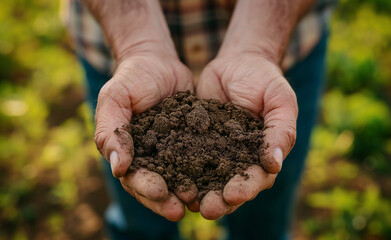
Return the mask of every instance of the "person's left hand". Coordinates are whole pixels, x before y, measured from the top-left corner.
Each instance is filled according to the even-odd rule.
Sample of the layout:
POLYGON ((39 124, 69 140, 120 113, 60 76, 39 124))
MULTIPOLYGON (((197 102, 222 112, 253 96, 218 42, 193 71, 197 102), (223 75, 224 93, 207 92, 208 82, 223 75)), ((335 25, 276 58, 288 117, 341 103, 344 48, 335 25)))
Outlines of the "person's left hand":
POLYGON ((197 95, 202 98, 212 98, 225 102, 229 101, 238 106, 250 110, 254 117, 263 118, 266 127, 265 134, 265 141, 268 145, 264 156, 260 157, 262 167, 256 165, 249 167, 246 171, 250 178, 246 180, 240 175, 234 176, 226 185, 223 191, 212 191, 207 193, 200 203, 199 209, 203 217, 207 219, 217 219, 224 215, 230 214, 247 201, 254 199, 260 191, 270 188, 274 183, 276 177, 281 168, 283 159, 287 156, 294 144, 296 137, 296 122, 298 111, 296 96, 283 74, 279 66, 268 58, 258 53, 243 53, 236 55, 224 56, 220 55, 203 70, 197 85, 197 95))

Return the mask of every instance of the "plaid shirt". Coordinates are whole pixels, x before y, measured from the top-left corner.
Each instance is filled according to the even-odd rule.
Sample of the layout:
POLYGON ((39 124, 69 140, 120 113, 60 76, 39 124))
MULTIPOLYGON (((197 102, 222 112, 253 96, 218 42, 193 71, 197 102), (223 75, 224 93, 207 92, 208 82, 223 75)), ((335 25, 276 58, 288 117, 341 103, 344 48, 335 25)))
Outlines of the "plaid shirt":
MULTIPOLYGON (((216 54, 222 41, 235 5, 235 0, 161 0, 161 6, 165 15, 169 28, 180 58, 195 74, 195 79, 202 69, 216 54)), ((110 49, 104 39, 102 31, 100 27, 86 7, 78 0, 70 0, 70 4, 68 20, 68 26, 72 37, 75 43, 76 53, 87 61, 101 73, 109 74, 112 72, 114 65, 110 49)), ((309 12, 301 19, 293 33, 282 64, 284 70, 288 69, 301 59, 307 56, 320 39, 326 28, 331 11, 337 0, 318 0, 309 12)))

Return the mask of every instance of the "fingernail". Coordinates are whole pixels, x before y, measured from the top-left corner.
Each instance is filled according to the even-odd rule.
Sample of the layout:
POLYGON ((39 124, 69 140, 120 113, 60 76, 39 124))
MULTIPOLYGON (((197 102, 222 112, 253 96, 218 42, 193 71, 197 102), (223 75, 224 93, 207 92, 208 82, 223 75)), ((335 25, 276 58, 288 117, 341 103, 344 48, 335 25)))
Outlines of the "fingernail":
POLYGON ((116 151, 112 151, 110 155, 110 163, 112 171, 114 174, 114 170, 118 164, 119 160, 119 157, 117 152, 116 151))
POLYGON ((283 153, 281 149, 282 148, 277 147, 274 151, 273 156, 274 160, 279 163, 282 168, 283 158, 283 153))

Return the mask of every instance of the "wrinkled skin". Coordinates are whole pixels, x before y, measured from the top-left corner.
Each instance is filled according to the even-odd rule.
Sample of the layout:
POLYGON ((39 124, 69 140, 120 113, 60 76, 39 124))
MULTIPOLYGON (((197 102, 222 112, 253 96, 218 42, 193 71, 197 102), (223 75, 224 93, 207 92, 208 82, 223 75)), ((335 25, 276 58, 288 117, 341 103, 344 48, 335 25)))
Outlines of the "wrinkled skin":
POLYGON ((129 124, 132 114, 143 112, 155 105, 168 96, 180 91, 193 90, 193 82, 190 71, 181 63, 177 57, 165 54, 156 54, 142 53, 123 60, 119 65, 113 77, 102 88, 99 94, 95 120, 96 124, 95 142, 99 151, 110 162, 113 175, 120 179, 123 188, 145 206, 160 215, 172 221, 179 221, 185 214, 184 204, 191 204, 197 196, 197 190, 193 187, 188 191, 176 195, 168 191, 166 183, 159 174, 142 169, 132 174, 127 172, 128 168, 132 161, 134 151, 129 151, 133 146, 132 138, 122 126, 129 124))
POLYGON ((128 132, 120 127, 129 123, 132 114, 145 111, 158 103, 166 97, 178 91, 192 90, 193 86, 190 72, 177 58, 145 54, 127 59, 120 64, 113 78, 105 84, 99 95, 96 113, 96 143, 99 150, 111 163, 113 175, 119 178, 125 190, 137 199, 142 204, 156 213, 172 221, 177 221, 183 218, 185 204, 192 211, 200 211, 203 216, 208 219, 217 219, 236 210, 242 204, 256 197, 259 192, 272 186, 276 177, 282 166, 282 160, 290 151, 295 141, 297 106, 295 94, 283 76, 278 66, 260 56, 249 54, 228 60, 217 58, 208 65, 202 73, 197 86, 197 96, 204 98, 211 98, 218 99, 224 102, 230 101, 239 106, 250 110, 255 117, 262 117, 267 127, 265 140, 269 145, 263 167, 255 166, 250 167, 247 172, 250 177, 247 181, 238 175, 231 179, 222 191, 213 191, 208 193, 199 204, 197 197, 197 190, 195 186, 191 187, 189 191, 175 194, 168 191, 166 183, 159 174, 142 169, 132 174, 126 172, 132 160, 133 152, 128 150, 133 148, 133 143, 128 132), (277 147, 282 151, 280 158, 276 158, 274 154, 277 147), (117 134, 112 130, 119 128, 117 134))
POLYGON ((222 191, 209 192, 200 203, 201 214, 208 219, 217 219, 224 215, 231 213, 244 203, 255 198, 259 192, 272 186, 276 177, 282 166, 282 162, 294 145, 296 137, 296 122, 298 111, 296 95, 283 75, 279 67, 269 59, 255 53, 247 53, 229 57, 219 56, 206 67, 200 77, 197 87, 197 96, 204 98, 214 98, 224 102, 230 101, 236 105, 251 111, 254 117, 260 117, 264 119, 266 128, 265 133, 265 142, 269 145, 266 151, 266 159, 261 163, 262 167, 252 166, 246 171, 250 177, 247 181, 238 175, 231 179, 222 191))
POLYGON ((265 140, 268 145, 264 159, 261 163, 262 167, 252 166, 247 171, 250 177, 246 182, 239 175, 230 180, 223 190, 210 192, 202 199, 201 203, 197 201, 197 190, 194 184, 188 192, 170 193, 162 177, 156 173, 141 169, 131 175, 127 171, 133 157, 133 144, 130 134, 121 127, 130 123, 132 114, 142 112, 152 107, 168 96, 178 91, 193 90, 193 84, 190 72, 178 59, 163 12, 157 0, 130 1, 117 0, 114 5, 111 1, 97 0, 84 0, 83 2, 102 26, 103 31, 118 64, 114 77, 101 89, 96 110, 96 134, 95 139, 98 150, 110 162, 113 175, 119 178, 125 190, 154 212, 172 221, 180 220, 185 214, 184 205, 192 211, 199 211, 206 219, 215 219, 235 211, 240 205, 253 198, 261 191, 272 186, 285 158, 293 146, 296 135, 296 121, 298 112, 295 94, 283 76, 279 66, 292 32, 301 16, 311 7, 315 0, 279 0, 237 1, 233 14, 217 58, 207 65, 200 77, 197 89, 198 96, 204 98, 214 98, 223 101, 230 101, 237 105, 250 110, 255 117, 262 117, 267 125, 265 140))

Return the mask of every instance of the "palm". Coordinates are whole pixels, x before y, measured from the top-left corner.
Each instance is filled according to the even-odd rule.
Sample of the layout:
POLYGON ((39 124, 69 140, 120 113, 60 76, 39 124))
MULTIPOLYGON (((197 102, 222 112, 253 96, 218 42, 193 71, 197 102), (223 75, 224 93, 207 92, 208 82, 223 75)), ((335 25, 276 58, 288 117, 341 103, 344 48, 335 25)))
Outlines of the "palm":
POLYGON ((206 67, 197 86, 197 94, 202 97, 215 98, 225 102, 229 101, 241 107, 248 109, 255 115, 260 117, 263 109, 274 103, 268 101, 264 101, 265 95, 270 95, 272 91, 289 91, 293 99, 295 97, 288 83, 283 77, 281 72, 277 66, 269 61, 263 58, 255 56, 248 56, 244 55, 234 59, 226 60, 216 60, 206 67))
POLYGON ((95 140, 98 148, 104 157, 110 161, 113 175, 119 178, 125 190, 145 206, 170 220, 180 220, 184 214, 184 206, 182 202, 191 202, 196 196, 196 192, 187 192, 175 195, 168 192, 166 183, 161 176, 156 173, 141 169, 131 175, 127 171, 133 159, 133 144, 131 136, 122 126, 129 124, 132 114, 145 111, 158 103, 166 97, 178 91, 193 90, 193 83, 190 72, 176 57, 172 57, 144 54, 146 55, 134 56, 121 62, 113 78, 107 82, 100 92, 96 112, 96 127, 95 140))
POLYGON ((193 84, 190 72, 188 70, 183 64, 175 59, 170 61, 153 55, 149 56, 134 57, 121 63, 117 70, 114 78, 110 80, 108 87, 113 86, 115 94, 118 94, 117 88, 121 88, 124 94, 122 95, 117 95, 116 101, 120 102, 131 101, 132 112, 134 113, 143 112, 160 102, 164 98, 178 91, 191 90, 193 89, 193 84))
POLYGON ((213 98, 218 99, 224 102, 229 101, 240 107, 250 110, 254 117, 265 119, 265 124, 268 128, 265 131, 265 140, 269 146, 266 152, 266 158, 261 164, 262 168, 255 166, 250 167, 247 171, 250 177, 245 183, 241 176, 235 176, 225 187, 222 194, 217 192, 209 192, 201 203, 201 213, 207 218, 214 219, 231 212, 237 209, 243 203, 253 198, 261 191, 272 186, 277 173, 281 169, 282 162, 275 161, 274 155, 276 147, 282 149, 281 155, 286 156, 293 146, 295 135, 295 130, 297 114, 297 106, 295 94, 287 81, 285 80, 279 67, 267 59, 251 53, 224 59, 220 57, 211 62, 204 70, 197 85, 197 95, 203 98, 213 98))

